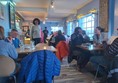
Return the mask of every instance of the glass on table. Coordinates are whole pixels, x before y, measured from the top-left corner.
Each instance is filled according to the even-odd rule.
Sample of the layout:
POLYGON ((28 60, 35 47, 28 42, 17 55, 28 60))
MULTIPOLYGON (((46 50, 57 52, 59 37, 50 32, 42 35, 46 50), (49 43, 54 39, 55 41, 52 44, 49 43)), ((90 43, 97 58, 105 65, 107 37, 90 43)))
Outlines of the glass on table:
POLYGON ((35 48, 34 41, 30 41, 30 45, 33 50, 35 48))
POLYGON ((20 45, 20 51, 23 52, 25 48, 23 44, 21 47, 20 45))
POLYGON ((22 40, 20 40, 20 51, 24 51, 24 44, 22 40))

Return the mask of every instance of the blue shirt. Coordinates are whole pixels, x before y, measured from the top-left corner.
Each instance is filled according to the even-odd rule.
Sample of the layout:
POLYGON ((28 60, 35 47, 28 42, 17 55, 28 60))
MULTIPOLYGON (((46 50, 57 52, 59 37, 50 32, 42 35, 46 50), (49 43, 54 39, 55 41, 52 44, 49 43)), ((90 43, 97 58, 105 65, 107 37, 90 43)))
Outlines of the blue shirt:
MULTIPOLYGON (((17 38, 12 38, 12 43, 15 47, 16 48, 20 48, 20 40, 17 38)), ((6 38, 5 41, 8 42, 10 41, 6 38)))
POLYGON ((14 46, 11 44, 3 40, 0 40, 0 55, 2 55, 10 57, 13 59, 17 59, 18 55, 18 54, 14 46))
POLYGON ((20 40, 17 38, 13 38, 12 41, 13 45, 14 43, 15 48, 19 48, 20 46, 19 47, 20 43, 20 40))

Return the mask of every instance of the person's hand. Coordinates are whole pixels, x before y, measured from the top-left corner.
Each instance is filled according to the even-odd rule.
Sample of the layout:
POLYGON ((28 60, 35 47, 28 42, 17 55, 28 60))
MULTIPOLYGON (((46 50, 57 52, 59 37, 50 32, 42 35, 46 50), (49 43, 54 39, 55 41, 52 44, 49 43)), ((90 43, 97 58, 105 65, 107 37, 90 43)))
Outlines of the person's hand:
POLYGON ((98 44, 97 47, 102 48, 103 48, 103 45, 102 44, 98 44))

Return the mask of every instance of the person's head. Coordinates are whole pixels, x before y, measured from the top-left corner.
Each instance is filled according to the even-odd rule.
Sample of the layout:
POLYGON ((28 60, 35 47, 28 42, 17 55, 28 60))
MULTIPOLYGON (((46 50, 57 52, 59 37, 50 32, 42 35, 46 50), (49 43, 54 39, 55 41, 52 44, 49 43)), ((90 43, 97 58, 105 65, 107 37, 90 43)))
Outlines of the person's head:
POLYGON ((0 40, 4 40, 4 29, 1 25, 0 28, 0 40))
POLYGON ((98 26, 98 27, 95 28, 95 34, 102 34, 100 33, 104 31, 104 29, 102 29, 102 28, 98 26))
POLYGON ((16 29, 12 29, 11 32, 10 36, 13 38, 16 38, 18 35, 18 31, 16 29))
POLYGON ((45 27, 45 30, 47 30, 47 27, 45 27))
POLYGON ((37 18, 36 17, 33 21, 33 24, 36 25, 40 25, 40 20, 37 18))
POLYGON ((74 31, 74 33, 82 33, 82 31, 81 27, 76 27, 74 31))
POLYGON ((62 34, 61 30, 58 30, 58 35, 61 35, 62 34))

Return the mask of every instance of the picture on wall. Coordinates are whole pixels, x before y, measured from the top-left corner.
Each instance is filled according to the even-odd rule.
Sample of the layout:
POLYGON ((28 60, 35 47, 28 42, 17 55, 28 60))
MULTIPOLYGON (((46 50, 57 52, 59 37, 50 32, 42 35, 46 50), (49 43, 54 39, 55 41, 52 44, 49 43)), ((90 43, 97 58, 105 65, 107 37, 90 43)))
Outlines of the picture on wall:
POLYGON ((4 19, 4 7, 0 2, 0 19, 4 19))

